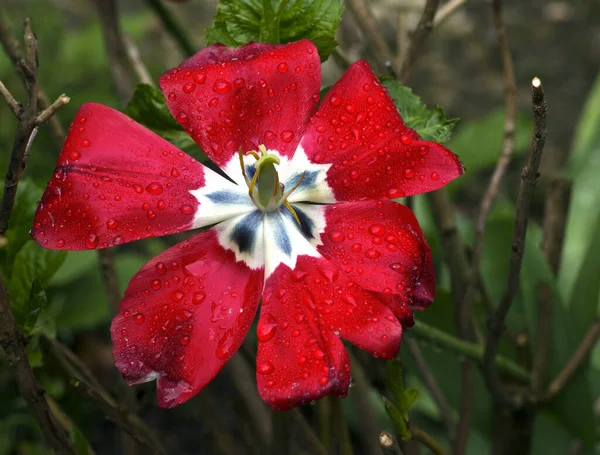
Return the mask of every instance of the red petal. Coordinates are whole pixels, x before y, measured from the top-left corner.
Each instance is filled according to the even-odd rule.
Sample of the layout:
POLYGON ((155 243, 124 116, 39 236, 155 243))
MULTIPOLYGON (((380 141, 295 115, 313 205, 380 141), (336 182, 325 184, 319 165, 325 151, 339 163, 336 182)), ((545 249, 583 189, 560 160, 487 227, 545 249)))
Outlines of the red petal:
POLYGON ((147 237, 171 234, 190 229, 199 201, 188 191, 204 186, 204 169, 202 165, 169 143, 116 110, 99 104, 87 103, 81 107, 75 117, 58 160, 56 168, 37 209, 31 234, 38 243, 47 248, 77 250, 102 248, 147 237))
POLYGON ((398 305, 405 303, 421 309, 432 303, 435 292, 435 274, 430 250, 414 215, 406 206, 388 200, 341 203, 327 206, 325 231, 321 236, 322 245, 318 247, 319 251, 343 270, 358 284, 367 290, 399 296, 398 305))
POLYGON ((396 354, 401 336, 401 327, 391 311, 372 296, 350 280, 348 276, 322 258, 300 256, 294 271, 281 264, 266 283, 258 328, 257 380, 260 396, 275 410, 284 410, 327 395, 345 396, 349 385, 349 363, 340 336, 368 351, 385 358, 391 358, 396 354))
POLYGON ((131 280, 120 306, 120 312, 113 321, 111 329, 115 364, 130 384, 142 383, 158 378, 157 390, 158 402, 161 407, 172 407, 185 401, 200 391, 219 371, 240 346, 255 315, 263 284, 263 271, 250 269, 241 262, 236 262, 234 253, 221 247, 212 228, 167 250, 146 264, 131 280))
POLYGON ((440 188, 463 173, 463 166, 454 154, 439 144, 421 141, 417 133, 405 126, 392 100, 366 62, 360 61, 351 66, 325 97, 304 136, 301 144, 310 160, 319 163, 331 163, 327 179, 337 200, 354 200, 368 198, 397 198, 427 192, 440 188))
POLYGON ((213 161, 221 166, 226 165, 241 147, 244 151, 257 150, 260 143, 271 149, 278 150, 281 155, 292 156, 318 101, 321 77, 319 56, 314 45, 308 39, 297 42, 285 45, 274 45, 254 43, 234 49, 216 45, 203 50, 183 63, 179 68, 170 71, 161 77, 160 82, 170 110, 175 117, 213 161))

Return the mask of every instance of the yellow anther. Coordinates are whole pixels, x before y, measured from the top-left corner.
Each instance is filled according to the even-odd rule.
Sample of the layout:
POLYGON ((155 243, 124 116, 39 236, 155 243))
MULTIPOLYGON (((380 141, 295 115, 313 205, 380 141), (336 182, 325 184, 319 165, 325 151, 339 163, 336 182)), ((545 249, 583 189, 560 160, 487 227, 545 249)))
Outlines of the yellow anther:
POLYGON ((293 216, 296 221, 301 228, 301 223, 297 214, 294 209, 289 202, 290 201, 285 200, 284 204, 285 206, 290 212, 293 216))

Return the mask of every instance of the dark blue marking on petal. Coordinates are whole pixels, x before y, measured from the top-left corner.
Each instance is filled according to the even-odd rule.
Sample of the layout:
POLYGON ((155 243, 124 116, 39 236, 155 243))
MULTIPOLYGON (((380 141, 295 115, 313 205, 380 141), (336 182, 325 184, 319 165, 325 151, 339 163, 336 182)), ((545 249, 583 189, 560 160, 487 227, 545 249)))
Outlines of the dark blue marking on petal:
POLYGON ((313 221, 309 216, 296 206, 292 204, 300 222, 300 227, 296 220, 290 211, 284 206, 281 207, 281 213, 292 221, 293 224, 299 228, 304 237, 309 240, 314 239, 313 231, 314 225, 313 221))
POLYGON ((246 164, 245 167, 245 172, 248 179, 252 180, 256 171, 256 167, 255 164, 249 164, 251 165, 246 164))
POLYGON ((206 194, 206 197, 216 204, 244 204, 250 202, 249 196, 242 194, 236 192, 223 190, 219 190, 212 193, 206 194))
MULTIPOLYGON (((307 171, 304 178, 298 188, 298 190, 304 189, 310 187, 314 185, 318 175, 320 171, 307 171)), ((285 189, 288 190, 295 186, 298 182, 302 175, 302 173, 300 172, 292 175, 285 183, 285 189)))
POLYGON ((283 220, 282 216, 277 212, 271 212, 267 214, 267 215, 271 224, 275 242, 280 250, 288 256, 290 256, 292 251, 290 239, 289 239, 283 220))
POLYGON ((262 222, 264 214, 261 211, 255 210, 240 220, 233 229, 231 235, 231 240, 238 245, 240 253, 247 252, 252 253, 256 238, 258 228, 262 222))

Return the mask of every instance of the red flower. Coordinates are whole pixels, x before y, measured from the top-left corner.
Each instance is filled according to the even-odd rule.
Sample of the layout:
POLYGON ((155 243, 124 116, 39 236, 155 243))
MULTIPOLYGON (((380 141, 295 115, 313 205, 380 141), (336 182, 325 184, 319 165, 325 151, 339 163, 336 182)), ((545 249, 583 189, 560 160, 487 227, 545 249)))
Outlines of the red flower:
POLYGON ((227 180, 119 112, 98 104, 84 104, 76 115, 51 180, 37 210, 31 236, 47 248, 77 250, 103 248, 147 237, 165 235, 211 225, 215 226, 171 248, 146 264, 132 279, 111 328, 116 364, 130 385, 158 379, 158 403, 168 408, 188 400, 205 386, 239 348, 255 316, 261 295, 263 300, 258 326, 257 378, 260 395, 273 409, 286 409, 329 394, 345 396, 350 382, 349 362, 341 337, 378 357, 391 358, 397 354, 402 332, 401 322, 412 323, 412 308, 425 309, 434 298, 435 278, 429 247, 411 210, 388 199, 436 190, 464 172, 456 156, 439 144, 422 141, 415 132, 405 126, 395 106, 366 62, 355 62, 318 105, 321 78, 319 57, 313 44, 306 40, 286 45, 252 43, 234 50, 216 44, 203 50, 159 79, 171 112, 207 154, 232 180, 227 180))

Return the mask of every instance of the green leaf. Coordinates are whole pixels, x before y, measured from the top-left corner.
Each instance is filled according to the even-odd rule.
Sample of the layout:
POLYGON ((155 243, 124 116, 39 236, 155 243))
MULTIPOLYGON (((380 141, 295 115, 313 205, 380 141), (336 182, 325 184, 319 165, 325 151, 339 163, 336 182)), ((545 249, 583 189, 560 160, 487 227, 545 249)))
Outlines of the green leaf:
POLYGON ((9 222, 9 228, 5 234, 8 242, 5 248, 1 249, 2 253, 2 270, 5 275, 10 276, 12 272, 12 265, 18 252, 26 242, 30 240, 29 231, 32 226, 34 217, 38 202, 41 198, 42 194, 42 190, 29 180, 25 179, 20 182, 18 187, 14 205, 9 222))
POLYGON ((425 140, 433 141, 441 143, 447 142, 450 138, 453 129, 459 120, 458 118, 450 119, 446 119, 443 109, 438 106, 433 109, 428 109, 418 96, 414 94, 410 88, 404 86, 394 78, 381 78, 382 85, 388 89, 389 93, 402 117, 407 126, 413 129, 425 140))
POLYGON ((90 250, 88 251, 68 251, 64 262, 60 268, 50 281, 48 286, 55 287, 64 286, 83 277, 91 268, 98 266, 98 253, 94 250, 90 250))
POLYGON ((7 284, 11 299, 11 304, 15 313, 18 325, 23 328, 27 317, 31 290, 36 278, 41 288, 45 287, 50 279, 61 265, 66 256, 66 252, 62 251, 55 251, 42 248, 36 243, 30 240, 23 247, 16 255, 14 264, 10 278, 7 284))
POLYGON ((578 122, 568 163, 568 176, 573 182, 569 212, 559 276, 560 290, 567 303, 568 301, 592 241, 597 235, 600 216, 600 206, 597 202, 600 198, 600 150, 600 81, 600 72, 589 94, 581 116, 578 122))
POLYGON ((412 437, 412 435, 408 429, 407 425, 407 421, 401 411, 389 400, 385 397, 383 397, 384 406, 386 411, 388 415, 392 421, 395 430, 402 440, 410 440, 412 437))
POLYGON ((27 334, 31 333, 36 325, 39 317, 45 309, 47 305, 47 297, 45 292, 39 279, 36 276, 33 280, 29 297, 27 309, 23 325, 23 331, 27 334))
POLYGON ((392 395, 394 404, 402 411, 406 410, 405 392, 404 388, 402 364, 399 359, 394 359, 387 362, 386 369, 386 384, 392 395))
POLYGON ((206 40, 207 44, 221 43, 231 47, 236 47, 252 41, 275 43, 288 43, 307 38, 316 46, 323 61, 331 54, 337 45, 334 37, 343 12, 342 0, 247 0, 243 2, 236 0, 219 0, 217 7, 217 13, 213 23, 206 31, 206 40))
POLYGON ((409 387, 411 388, 406 388, 404 391, 405 401, 407 408, 409 408, 414 404, 417 399, 419 395, 419 389, 415 387, 409 387))
POLYGON ((132 98, 126 107, 123 112, 130 117, 154 132, 177 147, 191 153, 195 151, 195 157, 201 161, 206 161, 207 159, 205 155, 197 149, 195 142, 179 124, 171 114, 167 106, 162 92, 147 84, 138 84, 132 98))
MULTIPOLYGON (((469 171, 469 175, 474 175, 474 171, 490 168, 494 166, 500 154, 503 137, 504 114, 503 110, 496 110, 479 119, 461 123, 454 133, 447 145, 454 153, 458 154, 465 168, 469 171)), ((516 118, 514 142, 514 156, 521 156, 529 150, 532 128, 532 121, 529 114, 519 113, 516 118)))

